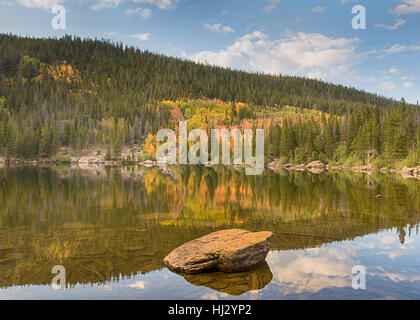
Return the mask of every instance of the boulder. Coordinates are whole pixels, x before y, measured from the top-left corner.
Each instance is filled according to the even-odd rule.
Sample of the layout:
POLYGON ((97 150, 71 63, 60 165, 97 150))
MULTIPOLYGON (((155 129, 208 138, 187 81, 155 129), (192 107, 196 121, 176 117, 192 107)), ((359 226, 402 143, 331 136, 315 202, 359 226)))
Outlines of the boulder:
POLYGON ((155 162, 151 160, 147 160, 145 161, 144 161, 140 163, 139 164, 145 167, 149 167, 148 168, 157 166, 157 162, 155 162))
POLYGON ((293 170, 301 171, 304 171, 306 167, 304 164, 299 164, 295 166, 294 165, 293 170))
POLYGON ((78 160, 79 164, 104 164, 105 162, 105 161, 104 157, 100 156, 95 156, 97 157, 83 157, 78 160))
POLYGON ((310 172, 316 174, 318 174, 324 172, 326 169, 326 165, 323 163, 319 161, 313 161, 306 165, 306 169, 310 172))
POLYGON ((105 166, 109 167, 118 166, 120 163, 117 161, 110 160, 106 160, 104 164, 105 166))
POLYGON ((255 267, 259 264, 264 261, 270 249, 271 243, 272 232, 250 232, 245 230, 235 229, 229 229, 215 232, 189 242, 172 251, 164 260, 164 264, 170 269, 179 272, 191 274, 203 272, 214 269, 224 272, 239 272, 249 270, 255 267))
POLYGON ((411 168, 405 167, 402 169, 401 169, 400 173, 407 174, 412 174, 415 170, 415 168, 411 168))
POLYGON ((89 162, 89 158, 87 157, 83 157, 79 159, 78 162, 80 164, 88 164, 89 162))
POLYGON ((313 161, 306 165, 306 168, 311 169, 315 169, 324 170, 326 169, 326 165, 323 163, 319 161, 313 161))
POLYGON ((269 163, 268 163, 267 167, 272 170, 275 171, 279 170, 281 166, 279 165, 278 161, 273 161, 269 163))

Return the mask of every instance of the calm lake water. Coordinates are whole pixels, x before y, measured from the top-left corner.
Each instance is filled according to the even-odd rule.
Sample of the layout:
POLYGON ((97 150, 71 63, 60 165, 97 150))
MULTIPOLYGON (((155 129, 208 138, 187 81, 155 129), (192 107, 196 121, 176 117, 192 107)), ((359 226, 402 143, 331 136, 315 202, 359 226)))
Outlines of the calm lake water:
POLYGON ((319 174, 285 171, 274 173, 267 170, 259 177, 246 176, 242 169, 189 167, 185 166, 162 169, 137 167, 97 169, 63 167, 51 168, 0 168, 0 299, 372 299, 420 299, 420 181, 402 178, 398 175, 373 174, 369 175, 351 172, 338 172, 319 174), (255 231, 268 230, 274 232, 272 247, 265 264, 250 272, 235 274, 210 273, 199 275, 178 275, 165 268, 161 260, 174 248, 197 237, 225 228, 239 228, 255 231), (351 268, 356 265, 364 265, 367 271, 366 290, 353 290, 351 268), (50 272, 56 264, 66 268, 67 289, 55 291, 51 285, 54 275, 50 272), (379 194, 384 195, 382 200, 374 198, 379 194))

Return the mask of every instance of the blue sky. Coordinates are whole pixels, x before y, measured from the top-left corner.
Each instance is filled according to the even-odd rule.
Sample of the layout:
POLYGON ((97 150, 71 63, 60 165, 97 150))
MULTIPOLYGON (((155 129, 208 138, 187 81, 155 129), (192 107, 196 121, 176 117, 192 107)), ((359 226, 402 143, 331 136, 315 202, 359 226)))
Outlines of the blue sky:
POLYGON ((39 37, 53 36, 58 37, 67 34, 93 38, 104 38, 171 56, 256 72, 304 76, 352 86, 398 99, 404 97, 413 104, 420 100, 420 0, 236 0, 10 0, 0 0, 0 32, 39 37), (54 15, 50 10, 56 3, 66 8, 66 30, 55 30, 50 26, 54 15), (352 28, 352 20, 357 15, 352 13, 352 7, 362 4, 366 10, 366 30, 356 30, 352 28))

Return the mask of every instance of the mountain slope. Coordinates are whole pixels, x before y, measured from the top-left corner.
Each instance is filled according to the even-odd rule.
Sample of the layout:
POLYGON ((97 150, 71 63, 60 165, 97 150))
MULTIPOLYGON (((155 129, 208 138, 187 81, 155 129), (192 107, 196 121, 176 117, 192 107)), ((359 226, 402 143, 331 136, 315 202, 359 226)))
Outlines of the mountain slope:
POLYGON ((319 159, 336 163, 348 159, 367 162, 366 151, 375 150, 379 160, 391 163, 409 158, 411 162, 418 162, 419 136, 419 108, 356 89, 304 78, 255 74, 204 65, 142 51, 103 41, 66 37, 59 39, 36 39, 0 34, 0 152, 3 156, 27 158, 50 157, 62 152, 63 147, 69 154, 78 154, 86 149, 108 150, 108 156, 119 158, 122 148, 145 144, 148 140, 151 144, 158 128, 170 126, 175 128, 177 119, 194 120, 209 131, 211 124, 246 127, 261 126, 266 129, 267 156, 280 157, 283 161, 302 162, 319 159), (216 115, 219 109, 225 113, 216 115))

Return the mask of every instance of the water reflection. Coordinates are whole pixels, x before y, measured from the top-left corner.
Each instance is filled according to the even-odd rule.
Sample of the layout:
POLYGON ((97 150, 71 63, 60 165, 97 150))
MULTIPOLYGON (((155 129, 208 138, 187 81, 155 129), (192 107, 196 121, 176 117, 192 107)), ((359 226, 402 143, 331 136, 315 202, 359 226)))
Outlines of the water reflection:
POLYGON ((420 256, 420 241, 418 235, 414 234, 407 236, 407 243, 401 244, 395 230, 382 232, 378 235, 369 235, 356 240, 322 247, 296 251, 271 252, 267 259, 273 273, 272 287, 282 288, 265 294, 278 298, 297 298, 302 297, 318 299, 327 298, 334 298, 343 299, 347 298, 408 299, 420 299, 420 269, 418 263, 420 256), (352 278, 351 270, 354 265, 362 265, 366 267, 367 275, 367 290, 356 291, 351 288, 352 278))
MULTIPOLYGON (((123 298, 127 290, 148 291, 148 279, 157 274, 150 271, 164 272, 168 279, 161 279, 163 284, 155 293, 155 298, 165 298, 169 287, 181 280, 190 284, 182 289, 183 296, 197 297, 199 288, 206 288, 219 298, 248 294, 261 298, 283 297, 276 286, 296 297, 313 292, 319 292, 348 287, 349 265, 359 258, 360 252, 369 242, 357 240, 361 236, 374 237, 383 230, 392 229, 392 243, 400 247, 389 247, 390 238, 370 242, 373 252, 381 252, 389 258, 385 264, 378 264, 389 277, 383 276, 382 281, 401 278, 401 274, 385 269, 389 265, 406 256, 404 248, 417 237, 420 214, 420 183, 415 180, 405 180, 400 175, 362 174, 348 172, 314 175, 307 172, 282 172, 278 174, 266 172, 261 176, 245 176, 242 171, 224 168, 178 167, 151 169, 134 167, 90 170, 64 167, 60 168, 0 168, 0 287, 7 288, 30 285, 49 285, 52 279, 51 270, 54 265, 60 264, 66 267, 68 287, 79 290, 81 285, 109 286, 115 289, 127 279, 136 279, 120 293, 123 298), (253 231, 268 230, 274 232, 273 247, 264 270, 241 276, 222 277, 217 274, 189 277, 173 275, 165 270, 162 261, 165 255, 179 245, 213 231, 234 227, 239 227, 253 231), (316 256, 317 250, 326 250, 340 243, 357 243, 358 253, 339 248, 333 261, 324 255, 316 256), (377 194, 383 194, 383 200, 374 199, 377 194)), ((414 266, 411 271, 414 280, 418 270, 414 266)))
POLYGON ((270 283, 273 277, 273 275, 268 264, 265 262, 251 271, 236 273, 230 273, 216 272, 201 274, 184 274, 183 277, 190 283, 196 286, 204 286, 220 292, 235 296, 241 295, 249 291, 258 290, 262 289, 270 283))

